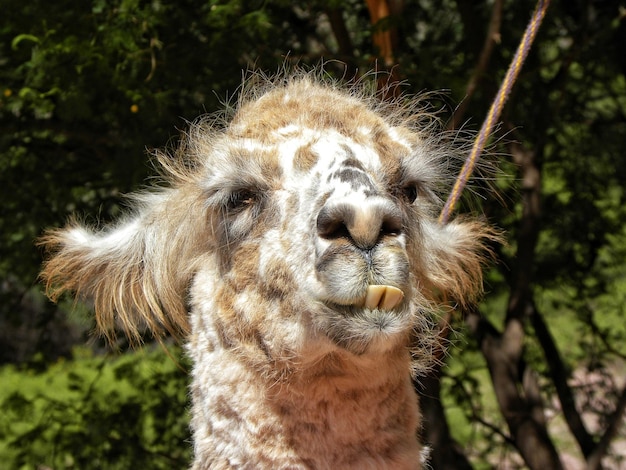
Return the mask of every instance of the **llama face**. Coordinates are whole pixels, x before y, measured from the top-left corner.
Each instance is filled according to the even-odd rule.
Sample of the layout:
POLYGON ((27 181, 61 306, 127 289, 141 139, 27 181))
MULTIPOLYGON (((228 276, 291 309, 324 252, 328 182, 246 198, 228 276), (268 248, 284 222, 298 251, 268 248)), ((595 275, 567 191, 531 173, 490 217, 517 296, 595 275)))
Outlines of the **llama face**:
POLYGON ((68 290, 80 297, 93 299, 99 330, 108 335, 120 326, 131 339, 139 340, 146 327, 158 336, 165 330, 185 336, 194 363, 192 384, 195 469, 253 466, 263 468, 419 468, 418 409, 409 371, 429 362, 435 336, 429 328, 426 314, 450 301, 467 304, 481 288, 481 266, 486 239, 494 236, 490 228, 480 221, 454 220, 444 225, 437 223, 439 185, 450 175, 446 165, 455 148, 423 125, 421 112, 407 100, 384 104, 351 88, 343 90, 303 73, 269 82, 269 91, 247 91, 232 120, 219 130, 213 123, 193 125, 174 158, 160 154, 168 186, 135 197, 135 211, 111 228, 97 232, 77 222, 48 234, 41 240, 52 253, 41 273, 53 298, 68 290))
POLYGON ((294 323, 303 336, 321 336, 352 352, 381 351, 408 340, 408 333, 420 322, 419 299, 423 304, 423 295, 418 291, 421 274, 422 220, 427 217, 435 200, 432 189, 437 180, 437 155, 429 155, 422 137, 406 128, 391 126, 357 99, 302 81, 287 89, 274 91, 244 106, 229 127, 223 140, 206 160, 202 185, 210 215, 210 230, 214 235, 219 268, 216 276, 229 305, 210 309, 229 312, 226 324, 232 321, 231 315, 245 318, 250 305, 261 306, 266 315, 247 326, 275 342, 282 335, 271 331, 267 324, 280 324, 281 333, 288 330, 283 323, 294 323))
POLYGON ((470 302, 480 290, 484 241, 493 235, 489 227, 478 221, 453 221, 441 226, 436 219, 440 203, 435 193, 450 174, 446 164, 457 150, 423 125, 423 114, 408 100, 385 104, 354 89, 343 89, 303 74, 269 83, 269 91, 247 91, 233 118, 220 130, 211 122, 194 124, 174 158, 160 154, 168 186, 135 197, 135 211, 115 226, 98 232, 77 223, 49 233, 42 241, 52 253, 41 273, 53 298, 67 289, 94 301, 98 326, 106 335, 119 326, 133 339, 139 339, 142 329, 188 335, 192 349, 229 350, 272 368, 276 358, 317 359, 310 349, 347 351, 354 354, 375 353, 422 342, 433 334, 422 331, 428 310, 438 309, 443 299, 460 303, 470 302))

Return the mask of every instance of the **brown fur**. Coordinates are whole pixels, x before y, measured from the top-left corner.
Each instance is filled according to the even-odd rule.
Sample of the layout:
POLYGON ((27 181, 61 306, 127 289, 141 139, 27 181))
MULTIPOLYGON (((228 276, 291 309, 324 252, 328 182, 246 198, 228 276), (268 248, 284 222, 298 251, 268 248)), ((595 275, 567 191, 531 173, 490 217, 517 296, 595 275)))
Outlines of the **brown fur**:
POLYGON ((166 333, 184 337, 194 362, 192 393, 194 404, 192 423, 196 449, 195 468, 231 468, 244 461, 261 468, 349 467, 418 468, 420 447, 415 436, 420 416, 409 373, 429 363, 435 340, 430 315, 453 306, 473 303, 482 290, 482 269, 494 231, 481 220, 459 218, 442 227, 437 222, 441 191, 449 187, 448 163, 458 149, 432 130, 434 119, 409 99, 384 104, 362 86, 345 89, 312 73, 297 73, 269 79, 257 78, 246 84, 233 119, 205 119, 192 126, 174 157, 158 154, 166 187, 135 197, 135 212, 113 228, 96 232, 73 220, 65 229, 50 231, 40 240, 50 254, 41 273, 51 298, 56 300, 65 290, 94 301, 97 328, 112 339, 118 327, 136 343, 146 329, 158 337, 166 333), (390 311, 360 305, 368 284, 384 284, 403 290, 405 298, 390 311), (328 216, 322 231, 318 215, 326 208, 328 216))

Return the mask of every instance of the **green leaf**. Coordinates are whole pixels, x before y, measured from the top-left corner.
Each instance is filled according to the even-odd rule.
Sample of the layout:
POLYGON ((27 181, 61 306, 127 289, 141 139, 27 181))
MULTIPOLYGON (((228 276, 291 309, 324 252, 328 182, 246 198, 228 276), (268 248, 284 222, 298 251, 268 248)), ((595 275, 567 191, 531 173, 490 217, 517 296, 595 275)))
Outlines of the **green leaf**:
POLYGON ((40 44, 40 39, 37 37, 33 35, 29 34, 21 34, 17 36, 16 36, 11 43, 12 50, 16 50, 19 44, 23 41, 31 41, 37 44, 40 44))

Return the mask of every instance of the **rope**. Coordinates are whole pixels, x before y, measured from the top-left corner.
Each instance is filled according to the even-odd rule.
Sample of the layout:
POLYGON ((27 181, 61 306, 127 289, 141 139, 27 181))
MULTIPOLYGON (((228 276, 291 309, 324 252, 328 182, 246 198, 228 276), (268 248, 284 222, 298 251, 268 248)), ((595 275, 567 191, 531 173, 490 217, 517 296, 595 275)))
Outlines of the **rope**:
POLYGON ((493 130, 515 81, 527 56, 551 0, 538 0, 537 5, 503 81, 471 150, 456 180, 452 190, 439 217, 439 223, 446 224, 472 172, 489 136, 493 130))

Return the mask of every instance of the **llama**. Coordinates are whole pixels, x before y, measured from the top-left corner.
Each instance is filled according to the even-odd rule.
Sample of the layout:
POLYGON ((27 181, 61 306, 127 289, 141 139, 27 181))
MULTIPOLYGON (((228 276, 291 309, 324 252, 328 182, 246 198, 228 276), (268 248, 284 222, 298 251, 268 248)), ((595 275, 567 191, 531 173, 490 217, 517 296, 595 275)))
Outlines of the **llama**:
POLYGON ((205 118, 191 125, 175 155, 157 154, 166 184, 133 197, 134 210, 115 226, 96 231, 75 220, 65 228, 48 232, 41 241, 50 253, 41 275, 53 300, 66 290, 94 302, 97 328, 111 338, 116 328, 137 342, 146 330, 159 337, 167 332, 184 337, 193 365, 191 386, 194 469, 258 468, 262 469, 421 468, 420 413, 410 374, 430 360, 434 339, 432 313, 454 304, 470 304, 482 288, 481 270, 491 229, 482 221, 461 217, 445 225, 438 224, 439 194, 450 180, 449 162, 459 150, 434 128, 432 119, 411 99, 382 102, 362 84, 341 86, 316 71, 250 78, 230 119, 205 118))

